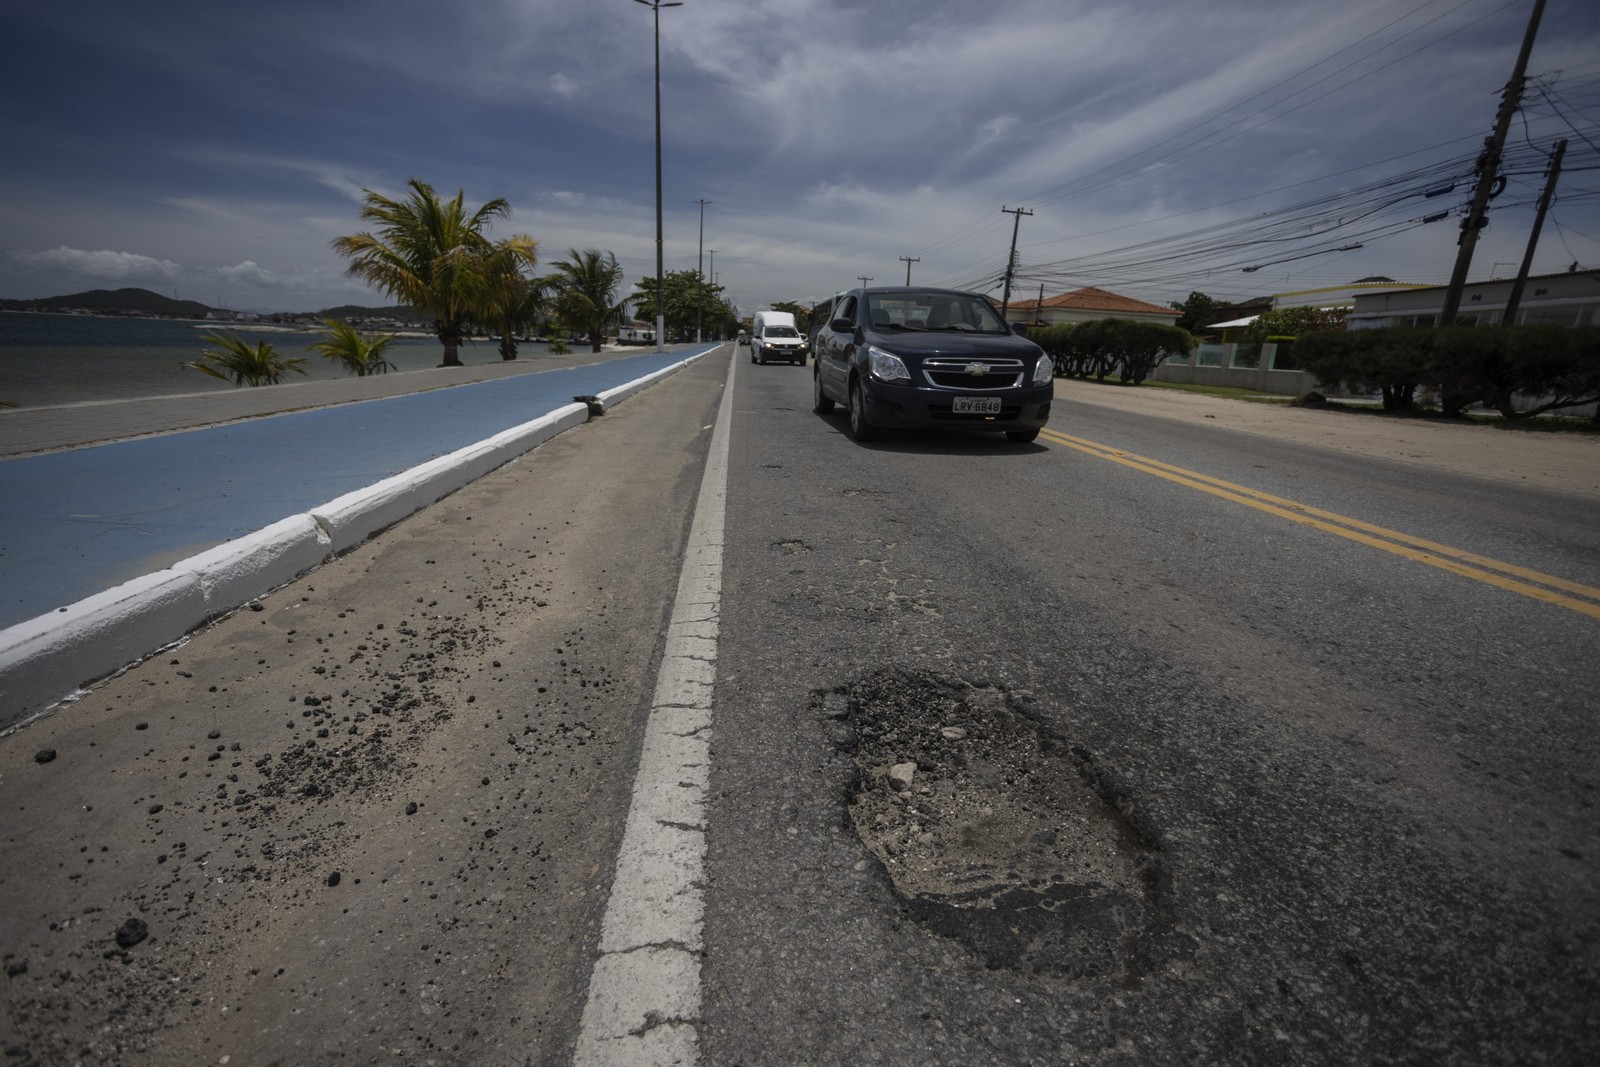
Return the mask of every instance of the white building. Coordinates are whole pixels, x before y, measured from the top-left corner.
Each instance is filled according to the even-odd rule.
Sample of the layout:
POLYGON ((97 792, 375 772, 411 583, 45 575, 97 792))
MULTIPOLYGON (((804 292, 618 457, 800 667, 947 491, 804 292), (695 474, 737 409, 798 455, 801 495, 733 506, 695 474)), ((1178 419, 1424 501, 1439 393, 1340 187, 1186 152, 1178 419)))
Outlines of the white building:
MULTIPOLYGON (((1533 276, 1527 279, 1515 319, 1516 324, 1572 326, 1600 325, 1600 269, 1533 276)), ((1398 326, 1435 326, 1444 304, 1447 286, 1364 292, 1356 296, 1349 320, 1350 329, 1398 326)), ((1464 324, 1501 325, 1515 281, 1503 279, 1465 285, 1456 322, 1464 324)))

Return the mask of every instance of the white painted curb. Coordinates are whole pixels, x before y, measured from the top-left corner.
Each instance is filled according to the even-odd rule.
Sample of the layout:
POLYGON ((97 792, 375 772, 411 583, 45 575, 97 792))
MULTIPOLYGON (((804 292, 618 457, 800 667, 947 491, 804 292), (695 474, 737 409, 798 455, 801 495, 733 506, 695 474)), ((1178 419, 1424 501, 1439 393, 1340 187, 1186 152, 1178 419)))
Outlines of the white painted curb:
MULTIPOLYGON (((266 527, 54 611, 0 630, 0 731, 19 724, 97 681, 176 641, 211 620, 281 586, 554 437, 587 421, 588 407, 575 402, 523 424, 266 527)), ((702 357, 697 355, 603 393, 607 408, 702 357)))
POLYGON ((347 494, 311 510, 308 514, 326 531, 336 555, 362 543, 367 538, 452 493, 494 469, 563 432, 587 421, 587 406, 573 402, 537 419, 347 494))

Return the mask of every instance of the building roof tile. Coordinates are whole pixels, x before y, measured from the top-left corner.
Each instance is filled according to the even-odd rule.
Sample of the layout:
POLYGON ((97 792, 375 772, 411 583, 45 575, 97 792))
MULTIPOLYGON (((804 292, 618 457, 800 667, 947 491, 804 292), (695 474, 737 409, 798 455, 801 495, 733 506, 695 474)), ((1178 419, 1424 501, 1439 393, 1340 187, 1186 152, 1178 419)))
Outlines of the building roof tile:
MULTIPOLYGON (((1176 318, 1180 313, 1177 309, 1149 303, 1094 287, 1085 287, 1043 299, 1043 307, 1126 313, 1161 314, 1176 318)), ((1037 310, 1040 302, 1036 299, 1011 302, 1011 311, 1037 310)))

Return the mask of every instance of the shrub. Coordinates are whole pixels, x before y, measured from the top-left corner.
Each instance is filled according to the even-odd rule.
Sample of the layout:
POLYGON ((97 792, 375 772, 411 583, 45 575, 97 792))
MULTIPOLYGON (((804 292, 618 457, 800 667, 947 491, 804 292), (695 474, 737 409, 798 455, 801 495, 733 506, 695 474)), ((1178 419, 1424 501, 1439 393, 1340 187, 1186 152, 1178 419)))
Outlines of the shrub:
POLYGON ((1392 328, 1304 334, 1296 344, 1296 359, 1325 386, 1382 393, 1385 411, 1410 409, 1419 386, 1437 389, 1444 414, 1458 416, 1472 403, 1491 403, 1506 419, 1525 419, 1549 411, 1600 401, 1600 327, 1511 326, 1507 327, 1392 328))

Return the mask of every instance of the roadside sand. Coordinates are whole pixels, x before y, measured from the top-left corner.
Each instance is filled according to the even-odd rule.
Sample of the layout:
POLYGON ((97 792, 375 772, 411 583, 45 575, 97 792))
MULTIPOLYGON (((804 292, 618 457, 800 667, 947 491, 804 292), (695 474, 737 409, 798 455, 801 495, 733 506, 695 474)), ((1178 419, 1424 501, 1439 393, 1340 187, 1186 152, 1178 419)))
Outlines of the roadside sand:
POLYGON ((1314 446, 1538 488, 1569 492, 1600 501, 1600 437, 1592 435, 1530 432, 1487 425, 1460 425, 1424 420, 1393 419, 1346 411, 1293 408, 1156 388, 1133 388, 1058 378, 1057 395, 1069 400, 1183 422, 1200 423, 1314 446))

